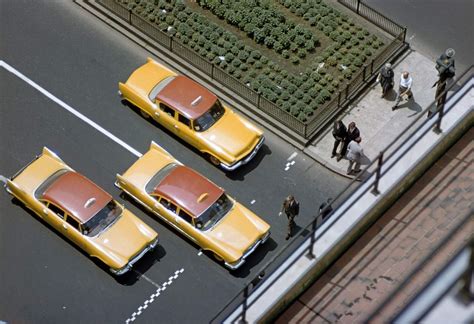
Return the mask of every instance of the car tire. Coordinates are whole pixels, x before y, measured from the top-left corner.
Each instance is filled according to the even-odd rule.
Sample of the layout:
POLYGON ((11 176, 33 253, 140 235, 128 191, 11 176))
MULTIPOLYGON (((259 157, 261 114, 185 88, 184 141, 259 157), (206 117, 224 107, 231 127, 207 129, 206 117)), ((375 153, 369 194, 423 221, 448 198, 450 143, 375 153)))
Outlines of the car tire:
POLYGON ((215 253, 213 253, 214 258, 219 262, 223 262, 225 260, 217 254, 215 253))
POLYGON ((220 166, 221 163, 219 159, 218 159, 212 155, 208 155, 209 160, 212 164, 216 166, 220 166))
POLYGON ((151 117, 147 112, 141 109, 140 110, 140 114, 146 119, 150 119, 151 117))

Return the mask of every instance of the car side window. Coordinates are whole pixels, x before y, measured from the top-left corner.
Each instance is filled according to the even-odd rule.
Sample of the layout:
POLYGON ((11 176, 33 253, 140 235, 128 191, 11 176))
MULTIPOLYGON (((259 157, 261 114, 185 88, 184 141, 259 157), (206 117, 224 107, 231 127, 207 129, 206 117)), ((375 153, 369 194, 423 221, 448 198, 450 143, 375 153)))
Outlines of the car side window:
POLYGON ((184 116, 180 114, 178 114, 178 118, 179 122, 180 122, 189 127, 189 128, 191 127, 191 123, 189 119, 184 116))
POLYGON ((193 222, 192 223, 192 218, 185 210, 181 209, 180 208, 179 215, 179 216, 187 222, 187 223, 192 224, 193 222))
POLYGON ((74 218, 69 215, 68 215, 66 219, 66 222, 79 231, 80 231, 79 222, 74 219, 74 218))
POLYGON ((174 118, 175 116, 175 111, 173 109, 162 103, 161 102, 159 106, 162 111, 166 113, 171 117, 174 118))
POLYGON ((65 215, 64 211, 55 205, 51 203, 49 203, 48 206, 49 209, 55 213, 61 218, 64 219, 64 213, 65 215))
POLYGON ((161 206, 162 205, 167 209, 176 214, 177 206, 168 200, 164 198, 161 198, 159 202, 160 202, 161 206))

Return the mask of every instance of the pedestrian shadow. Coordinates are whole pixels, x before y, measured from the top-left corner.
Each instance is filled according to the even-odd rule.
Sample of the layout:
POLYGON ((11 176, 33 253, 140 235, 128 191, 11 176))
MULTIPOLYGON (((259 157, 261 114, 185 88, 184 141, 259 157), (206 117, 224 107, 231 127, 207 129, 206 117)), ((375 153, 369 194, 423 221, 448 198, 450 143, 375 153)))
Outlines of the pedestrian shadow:
POLYGON ((421 106, 413 99, 415 98, 411 98, 411 99, 407 101, 402 104, 398 105, 398 107, 394 110, 398 110, 403 108, 407 108, 412 111, 414 112, 406 117, 412 117, 419 113, 423 110, 421 106))
POLYGON ((387 92, 387 94, 382 98, 385 99, 387 101, 388 101, 392 102, 396 100, 397 93, 393 88, 387 92))

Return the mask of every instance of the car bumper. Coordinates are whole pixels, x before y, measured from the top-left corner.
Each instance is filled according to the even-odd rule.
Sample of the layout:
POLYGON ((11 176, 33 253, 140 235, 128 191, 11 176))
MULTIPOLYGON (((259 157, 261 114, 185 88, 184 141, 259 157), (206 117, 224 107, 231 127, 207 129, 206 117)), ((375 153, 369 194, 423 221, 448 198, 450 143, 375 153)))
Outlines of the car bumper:
POLYGON ((154 249, 158 243, 158 238, 156 238, 149 244, 139 253, 130 260, 127 264, 127 265, 122 268, 118 269, 113 269, 111 268, 110 270, 114 275, 119 276, 124 274, 131 270, 134 264, 139 260, 150 250, 154 249))
POLYGON ((225 263, 225 266, 232 270, 235 270, 239 268, 245 261, 248 256, 253 253, 258 246, 266 242, 270 236, 270 231, 268 231, 265 235, 265 236, 255 242, 243 255, 237 262, 233 263, 225 263))
POLYGON ((231 165, 230 165, 223 163, 220 164, 220 167, 226 171, 232 171, 238 168, 243 165, 247 164, 257 153, 263 144, 265 137, 262 135, 259 141, 251 153, 250 153, 245 157, 241 160, 231 165))

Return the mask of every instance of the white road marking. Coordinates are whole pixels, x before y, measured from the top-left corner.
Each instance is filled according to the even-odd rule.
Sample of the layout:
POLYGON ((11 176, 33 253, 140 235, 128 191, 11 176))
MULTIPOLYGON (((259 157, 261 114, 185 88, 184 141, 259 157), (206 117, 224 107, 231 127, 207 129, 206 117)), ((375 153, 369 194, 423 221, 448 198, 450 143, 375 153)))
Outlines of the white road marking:
POLYGON ((256 203, 255 202, 255 200, 253 200, 249 203, 252 204, 256 203))
POLYGON ((291 161, 294 157, 296 157, 298 153, 297 152, 293 152, 287 160, 287 161, 291 161))
POLYGON ((295 161, 293 161, 292 160, 291 165, 294 165, 295 163, 295 161))
POLYGON ((115 136, 111 133, 73 108, 40 86, 36 83, 2 60, 0 60, 0 66, 1 66, 27 83, 47 97, 74 115, 88 124, 126 149, 139 158, 142 154, 120 139, 115 136))
POLYGON ((197 255, 200 256, 203 254, 203 250, 201 249, 200 249, 197 255))
POLYGON ((415 34, 414 34, 408 39, 411 40, 415 37, 415 34))
POLYGON ((157 289, 155 293, 151 294, 149 298, 142 304, 144 305, 139 306, 136 312, 133 312, 130 318, 126 319, 125 323, 130 323, 136 320, 137 317, 152 303, 153 303, 156 298, 165 290, 167 286, 171 285, 172 282, 177 279, 179 275, 184 271, 183 267, 182 269, 175 271, 174 275, 170 276, 167 281, 162 284, 162 286, 157 289))
POLYGON ((286 166, 284 170, 286 171, 290 170, 289 169, 288 165, 287 168, 286 166))

